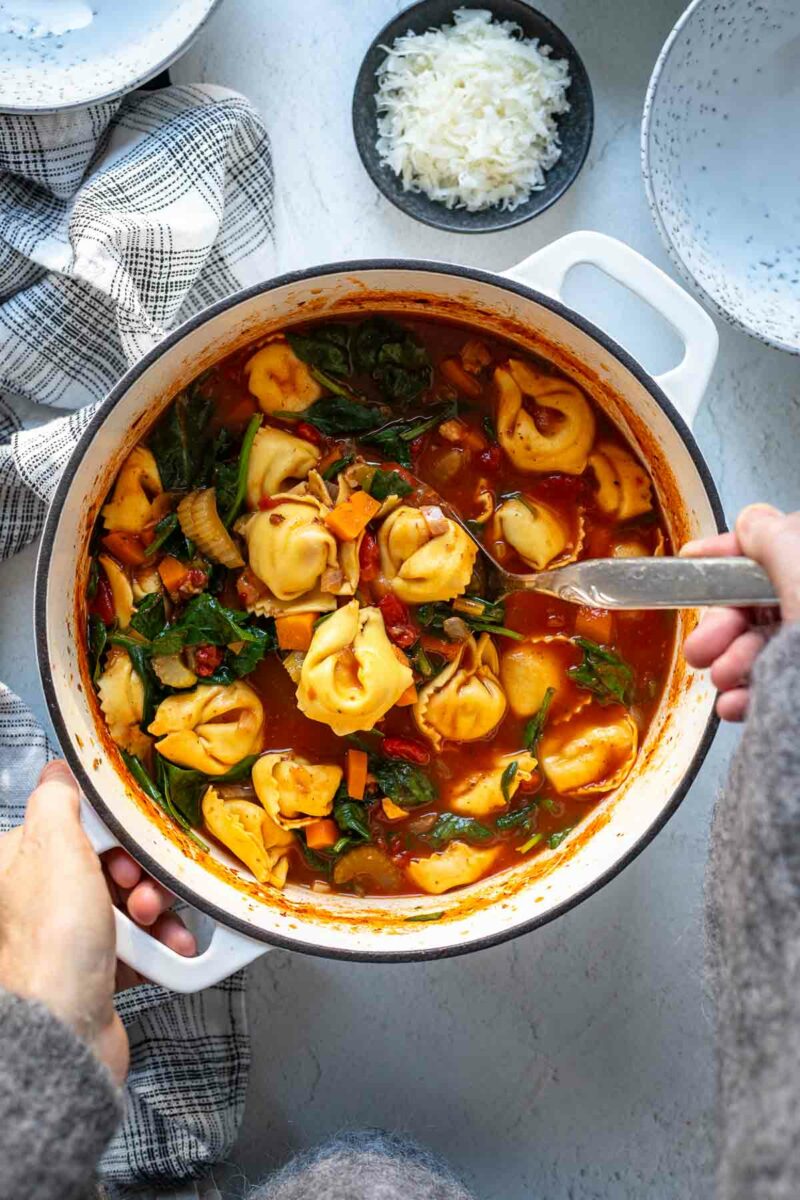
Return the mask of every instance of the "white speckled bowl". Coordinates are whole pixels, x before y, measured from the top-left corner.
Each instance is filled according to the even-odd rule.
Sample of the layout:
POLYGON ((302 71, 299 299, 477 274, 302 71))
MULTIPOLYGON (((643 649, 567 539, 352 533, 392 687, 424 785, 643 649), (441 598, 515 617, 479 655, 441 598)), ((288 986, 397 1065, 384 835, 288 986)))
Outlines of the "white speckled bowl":
POLYGON ((0 112, 51 112, 111 99, 142 85, 172 63, 188 46, 220 0, 100 0, 0 0, 0 112))
POLYGON ((642 132, 642 164, 648 199, 657 225, 676 266, 706 302, 731 323, 768 344, 800 354, 800 5, 794 0, 693 0, 666 41, 652 76, 645 104, 642 132))

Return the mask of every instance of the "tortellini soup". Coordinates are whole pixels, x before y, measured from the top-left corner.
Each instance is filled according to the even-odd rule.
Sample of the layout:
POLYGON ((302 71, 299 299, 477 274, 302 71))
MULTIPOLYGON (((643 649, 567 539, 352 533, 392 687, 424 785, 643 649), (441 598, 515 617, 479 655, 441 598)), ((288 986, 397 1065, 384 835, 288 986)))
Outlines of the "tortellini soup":
POLYGON ((495 596, 480 544, 514 572, 544 571, 584 557, 658 555, 672 552, 653 482, 636 449, 578 383, 518 347, 453 323, 377 316, 292 327, 234 353, 176 396, 124 461, 102 507, 92 541, 87 591, 87 658, 102 720, 145 804, 157 805, 195 842, 215 850, 256 889, 302 888, 358 895, 442 894, 561 848, 600 802, 629 779, 666 682, 676 634, 673 615, 584 609, 531 593, 495 596))

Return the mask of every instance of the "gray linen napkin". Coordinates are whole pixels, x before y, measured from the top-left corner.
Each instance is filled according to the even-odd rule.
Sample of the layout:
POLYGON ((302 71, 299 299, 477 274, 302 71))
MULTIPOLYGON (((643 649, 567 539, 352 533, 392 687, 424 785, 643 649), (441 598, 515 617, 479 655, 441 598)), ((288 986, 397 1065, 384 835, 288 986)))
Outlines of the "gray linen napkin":
MULTIPOLYGON (((118 102, 53 116, 0 116, 0 557, 8 557, 37 536, 61 471, 96 404, 130 364, 158 342, 164 331, 214 300, 273 273, 273 177, 268 138, 258 115, 241 95, 210 86, 175 86, 156 92, 137 92, 118 102), (63 415, 42 425, 55 409, 63 415)), ((196 996, 175 996, 149 984, 120 994, 117 1005, 131 1036, 132 1054, 125 1123, 103 1157, 103 1179, 112 1192, 200 1176, 232 1146, 242 1113, 249 1058, 241 975, 196 996)), ((42 764, 55 752, 24 703, 0 683, 0 831, 18 825, 42 764)), ((17 638, 26 630, 4 630, 17 638)))

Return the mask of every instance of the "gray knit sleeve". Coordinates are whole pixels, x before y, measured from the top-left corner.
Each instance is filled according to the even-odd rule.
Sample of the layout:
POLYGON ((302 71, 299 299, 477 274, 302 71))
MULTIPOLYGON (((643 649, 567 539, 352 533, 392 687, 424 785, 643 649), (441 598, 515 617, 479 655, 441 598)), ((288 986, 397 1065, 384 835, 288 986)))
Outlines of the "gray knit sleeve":
POLYGON ((86 1045, 42 1005, 0 990, 0 1196, 21 1200, 81 1200, 90 1193, 96 1165, 119 1120, 122 1103, 108 1073, 86 1045))
POLYGON ((707 884, 707 921, 711 978, 717 1005, 718 1083, 718 1200, 795 1200, 800 1194, 800 624, 784 629, 763 652, 755 666, 749 714, 728 780, 715 809, 707 884))

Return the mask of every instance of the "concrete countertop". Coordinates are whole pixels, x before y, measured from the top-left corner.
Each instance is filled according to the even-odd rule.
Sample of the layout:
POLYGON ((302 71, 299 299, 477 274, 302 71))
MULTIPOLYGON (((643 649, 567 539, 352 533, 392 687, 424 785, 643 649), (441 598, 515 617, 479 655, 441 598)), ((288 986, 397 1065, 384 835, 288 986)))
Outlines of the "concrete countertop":
MULTIPOLYGON (((421 965, 352 965, 273 952, 253 967, 250 994, 254 1056, 244 1129, 225 1178, 234 1181, 243 1168, 251 1178, 343 1127, 376 1125, 407 1130, 449 1159, 483 1200, 699 1197, 710 1193, 713 1074, 712 1032, 702 976, 702 884, 709 817, 736 733, 722 731, 680 811, 646 851, 596 897, 544 929, 504 946, 461 959, 421 965)), ((639 169, 639 122, 647 80, 660 47, 683 6, 680 0, 546 0, 545 10, 574 41, 586 64, 596 96, 596 130, 587 165, 568 195, 538 219, 510 232, 469 237, 438 232, 401 215, 376 192, 357 158, 350 127, 350 94, 361 58, 374 33, 403 6, 395 0, 226 0, 174 74, 176 80, 227 84, 248 95, 265 115, 274 150, 279 270, 369 256, 418 257, 503 270, 567 231, 589 227, 620 237, 672 273, 647 209, 639 169)), ((694 428, 731 518, 743 504, 761 497, 785 507, 800 507, 796 449, 800 439, 800 362, 722 326, 719 363, 694 428)), ((580 268, 568 283, 567 299, 619 340, 651 370, 664 370, 677 359, 678 343, 653 312, 590 268, 580 268)), ((34 548, 0 566, 0 677, 44 715, 29 633, 34 548)))

